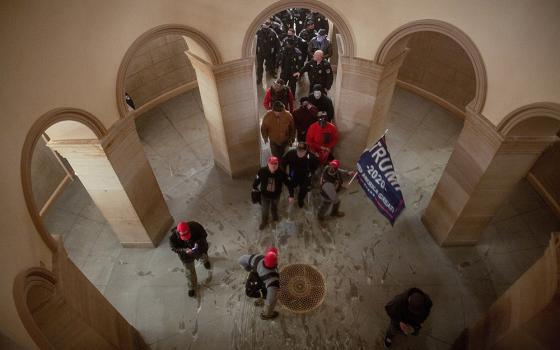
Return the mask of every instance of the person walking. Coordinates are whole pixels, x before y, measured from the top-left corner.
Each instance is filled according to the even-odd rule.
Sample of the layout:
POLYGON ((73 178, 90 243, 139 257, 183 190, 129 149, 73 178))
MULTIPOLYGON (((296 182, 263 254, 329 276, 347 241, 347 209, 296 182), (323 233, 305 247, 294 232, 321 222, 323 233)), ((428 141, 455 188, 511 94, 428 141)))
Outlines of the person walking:
POLYGON ((392 345, 394 336, 403 334, 407 336, 411 334, 417 336, 421 328, 422 323, 426 320, 430 313, 431 308, 433 304, 429 296, 421 290, 417 288, 411 288, 394 297, 390 302, 386 304, 385 309, 391 320, 384 339, 384 346, 389 349, 392 345))
POLYGON ((285 81, 282 79, 277 79, 272 85, 266 92, 263 101, 263 105, 267 110, 271 110, 273 105, 275 101, 279 101, 283 103, 284 106, 289 106, 290 114, 294 109, 294 97, 291 89, 285 85, 285 81))
POLYGON ((307 194, 311 189, 311 183, 312 177, 316 170, 320 165, 318 160, 314 154, 307 152, 307 145, 303 142, 299 142, 296 148, 290 149, 284 156, 282 163, 286 170, 289 176, 293 186, 299 188, 297 198, 299 207, 302 208, 304 205, 304 201, 307 194))
POLYGON ((269 213, 271 211, 274 222, 279 220, 278 209, 278 204, 282 190, 282 185, 286 185, 289 192, 289 196, 288 200, 290 204, 294 202, 294 190, 292 184, 285 172, 279 169, 279 159, 272 155, 268 160, 267 165, 259 170, 252 185, 253 191, 260 191, 261 195, 261 221, 259 226, 259 230, 263 230, 268 223, 269 213))
POLYGON ((259 298, 255 303, 256 306, 264 306, 264 310, 260 315, 261 319, 266 320, 270 320, 278 317, 279 313, 274 310, 277 301, 278 293, 280 286, 278 268, 278 249, 274 247, 270 247, 265 251, 264 255, 256 254, 241 256, 238 261, 241 266, 247 271, 256 271, 260 284, 264 284, 264 288, 261 289, 259 298), (266 298, 263 304, 262 298, 266 298))
POLYGON ((338 141, 338 134, 337 127, 333 124, 326 121, 326 115, 319 113, 318 121, 312 124, 309 128, 306 135, 306 142, 310 152, 316 155, 322 165, 325 165, 329 160, 333 159, 332 151, 338 141))
POLYGON ((306 142, 306 137, 307 131, 311 125, 317 121, 317 116, 318 110, 314 105, 309 102, 309 98, 304 96, 300 100, 300 107, 293 112, 294 123, 296 130, 296 135, 297 141, 302 142, 306 142))
POLYGON ((321 221, 325 220, 328 209, 332 206, 331 213, 331 217, 343 217, 346 213, 339 211, 341 201, 339 200, 338 193, 342 187, 343 181, 343 175, 350 177, 354 175, 354 171, 348 171, 340 168, 340 162, 335 159, 330 162, 323 170, 320 181, 321 187, 320 186, 321 204, 318 213, 318 219, 321 221))
POLYGON ((261 134, 265 144, 270 141, 270 147, 272 155, 279 158, 283 156, 287 146, 292 143, 295 137, 295 128, 293 118, 291 114, 285 110, 283 102, 278 101, 274 101, 272 110, 267 112, 263 118, 261 126, 261 134))
POLYGON ((333 51, 331 43, 327 37, 327 31, 324 29, 320 29, 317 34, 308 44, 308 55, 309 59, 312 59, 313 55, 317 50, 321 50, 324 54, 323 58, 328 61, 332 57, 333 51))
POLYGON ((201 224, 195 221, 186 222, 180 221, 175 229, 173 228, 172 233, 169 239, 171 250, 177 253, 185 269, 185 274, 188 284, 188 294, 191 298, 196 296, 197 282, 197 276, 194 262, 199 259, 203 261, 204 267, 208 270, 212 268, 207 254, 208 250, 207 233, 201 224))
POLYGON ((334 117, 334 107, 331 99, 327 95, 323 93, 324 89, 320 84, 313 85, 313 92, 309 96, 309 102, 314 105, 320 113, 326 116, 326 122, 333 123, 334 117))
POLYGON ((307 62, 298 72, 294 73, 294 76, 298 78, 307 71, 310 84, 309 89, 309 93, 311 94, 315 85, 319 84, 324 88, 323 93, 327 94, 327 91, 331 88, 333 81, 333 74, 332 69, 329 62, 323 59, 323 52, 320 50, 316 50, 313 55, 313 59, 307 62))
POLYGON ((256 60, 257 60, 256 65, 257 65, 256 72, 257 85, 262 84, 263 68, 263 62, 266 66, 266 69, 269 74, 275 78, 276 76, 275 66, 276 62, 276 56, 280 47, 280 41, 276 33, 271 27, 271 21, 267 20, 256 33, 257 37, 256 60))
MULTIPOLYGON (((296 72, 302 67, 301 63, 303 58, 303 55, 299 49, 295 45, 295 41, 291 38, 287 38, 277 57, 277 67, 280 68, 280 76, 283 81, 287 82, 292 94, 296 94, 296 84, 298 79, 292 75, 296 72)), ((293 104, 289 107, 291 107, 290 112, 293 112, 293 104)))

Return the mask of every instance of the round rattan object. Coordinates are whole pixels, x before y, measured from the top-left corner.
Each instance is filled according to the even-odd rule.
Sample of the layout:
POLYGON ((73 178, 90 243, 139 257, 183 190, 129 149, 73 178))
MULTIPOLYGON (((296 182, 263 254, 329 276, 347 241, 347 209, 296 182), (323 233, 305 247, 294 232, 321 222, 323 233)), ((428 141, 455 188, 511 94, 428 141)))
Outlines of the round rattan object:
POLYGON ((324 300, 326 290, 325 281, 322 275, 318 270, 311 266, 306 264, 292 264, 283 267, 280 273, 280 283, 279 300, 282 305, 291 311, 297 313, 306 313, 312 311, 322 304, 324 300))

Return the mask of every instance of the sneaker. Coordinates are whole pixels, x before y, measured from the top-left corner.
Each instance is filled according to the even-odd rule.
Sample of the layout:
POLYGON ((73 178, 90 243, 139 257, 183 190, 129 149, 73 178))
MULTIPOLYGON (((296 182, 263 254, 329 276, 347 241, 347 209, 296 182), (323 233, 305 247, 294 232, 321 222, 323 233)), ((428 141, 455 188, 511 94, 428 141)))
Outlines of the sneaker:
POLYGON ((277 318, 279 314, 279 312, 275 311, 273 311, 272 314, 268 315, 266 315, 263 311, 260 315, 261 319, 264 320, 271 320, 277 318))
POLYGON ((345 213, 340 211, 338 211, 333 213, 332 212, 331 216, 341 218, 339 217, 344 217, 345 215, 345 213))
POLYGON ((384 345, 386 349, 392 348, 391 347, 392 345, 392 341, 390 337, 386 335, 384 339, 384 345))
POLYGON ((191 297, 195 297, 196 293, 195 290, 191 290, 193 289, 189 290, 188 291, 188 296, 191 297))
POLYGON ((211 263, 209 261, 205 261, 204 264, 203 264, 206 269, 209 270, 211 269, 211 263))
POLYGON ((258 298, 259 299, 255 300, 254 304, 256 307, 260 307, 264 306, 264 299, 258 298))

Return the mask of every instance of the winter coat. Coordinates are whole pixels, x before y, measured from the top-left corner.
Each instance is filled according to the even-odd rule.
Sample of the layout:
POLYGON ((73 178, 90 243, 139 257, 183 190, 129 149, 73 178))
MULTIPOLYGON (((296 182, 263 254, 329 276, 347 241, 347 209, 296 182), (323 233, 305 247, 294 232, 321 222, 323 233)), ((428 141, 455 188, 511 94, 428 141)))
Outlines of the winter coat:
POLYGON ((206 254, 208 250, 207 234, 202 225, 194 221, 187 222, 191 235, 190 239, 186 241, 181 239, 179 234, 175 228, 172 229, 172 233, 169 239, 171 250, 177 253, 183 263, 190 263, 200 258, 202 254, 206 254), (179 250, 183 248, 195 249, 191 254, 187 254, 187 252, 179 250))
POLYGON ((295 136, 295 128, 293 119, 291 114, 286 111, 280 112, 277 117, 274 111, 268 111, 264 117, 261 126, 261 132, 262 136, 265 141, 271 140, 270 141, 278 145, 293 141, 295 136))

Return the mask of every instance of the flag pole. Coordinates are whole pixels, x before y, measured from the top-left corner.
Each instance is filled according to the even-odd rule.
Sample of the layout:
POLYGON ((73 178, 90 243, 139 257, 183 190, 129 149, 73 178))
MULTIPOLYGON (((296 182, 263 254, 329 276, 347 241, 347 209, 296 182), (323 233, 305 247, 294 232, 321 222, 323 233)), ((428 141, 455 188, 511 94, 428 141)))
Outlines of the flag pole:
POLYGON ((356 177, 357 177, 358 173, 356 170, 353 176, 348 183, 347 186, 350 186, 356 177))
MULTIPOLYGON (((357 176, 358 174, 357 170, 346 186, 350 186, 357 176)), ((386 129, 382 136, 378 139, 380 139, 386 135, 389 129, 386 129)), ((366 148, 366 151, 368 151, 372 149, 375 145, 375 142, 374 145, 370 148, 366 148)))

